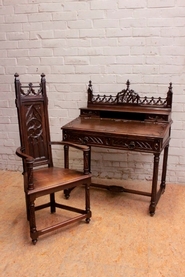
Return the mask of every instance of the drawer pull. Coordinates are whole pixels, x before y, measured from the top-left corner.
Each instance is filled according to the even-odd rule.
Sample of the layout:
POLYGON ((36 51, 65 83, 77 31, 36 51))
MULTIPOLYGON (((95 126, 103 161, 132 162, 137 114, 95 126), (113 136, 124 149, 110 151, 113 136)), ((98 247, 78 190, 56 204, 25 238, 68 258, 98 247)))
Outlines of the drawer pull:
POLYGON ((135 149, 135 142, 133 141, 131 141, 128 146, 129 149, 135 149))

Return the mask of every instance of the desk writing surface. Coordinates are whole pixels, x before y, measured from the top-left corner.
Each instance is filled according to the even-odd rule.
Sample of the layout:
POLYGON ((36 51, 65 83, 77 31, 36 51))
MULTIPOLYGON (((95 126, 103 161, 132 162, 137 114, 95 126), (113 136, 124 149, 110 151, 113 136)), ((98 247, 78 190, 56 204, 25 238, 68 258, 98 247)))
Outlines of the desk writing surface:
POLYGON ((164 137, 169 129, 169 124, 167 123, 152 122, 134 121, 120 119, 100 118, 83 117, 79 117, 62 127, 62 129, 67 129, 79 131, 93 132, 109 134, 115 134, 127 136, 127 135, 132 136, 150 137, 159 138, 164 138, 164 137))

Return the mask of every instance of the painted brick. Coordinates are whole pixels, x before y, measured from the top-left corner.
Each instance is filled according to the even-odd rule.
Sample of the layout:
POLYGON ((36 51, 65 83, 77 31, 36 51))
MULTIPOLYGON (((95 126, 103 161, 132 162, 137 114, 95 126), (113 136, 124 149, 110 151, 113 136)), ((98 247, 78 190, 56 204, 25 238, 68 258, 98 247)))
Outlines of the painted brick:
POLYGON ((67 25, 69 27, 67 28, 74 29, 84 29, 84 27, 85 25, 85 28, 90 29, 92 28, 92 20, 87 19, 85 20, 77 20, 69 21, 67 25))
POLYGON ((18 6, 17 4, 14 8, 14 13, 17 14, 21 14, 34 13, 38 13, 38 5, 29 4, 23 5, 18 4, 18 6))
POLYGON ((61 10, 62 6, 62 4, 60 3, 54 3, 50 2, 52 3, 40 3, 38 7, 38 11, 41 12, 56 12, 61 10))
POLYGON ((101 10, 86 10, 86 12, 78 10, 77 14, 77 18, 81 19, 85 19, 89 18, 94 19, 101 19, 105 17, 105 12, 101 10))
POLYGON ((28 22, 28 16, 26 15, 20 15, 22 16, 16 15, 12 15, 13 14, 9 15, 5 15, 5 22, 8 23, 12 24, 19 23, 24 23, 28 22))
POLYGON ((175 3, 175 0, 164 0, 160 1, 162 0, 158 0, 152 1, 154 0, 148 0, 148 7, 152 7, 150 8, 155 7, 161 8, 170 7, 174 7, 175 3))
MULTIPOLYGON (((61 21, 65 21, 68 20, 66 21, 74 20, 72 21, 77 20, 77 11, 71 11, 69 12, 58 12, 53 14, 52 17, 53 21, 57 20, 61 21)), ((87 16, 84 17, 87 18, 87 16)), ((79 16, 79 11, 78 14, 79 16)))
POLYGON ((65 3, 63 5, 63 10, 66 11, 78 11, 82 10, 85 11, 90 9, 90 4, 86 2, 90 2, 88 1, 79 1, 75 0, 77 1, 65 1, 65 3))
MULTIPOLYGON (((31 14, 28 14, 28 21, 32 23, 33 22, 39 25, 40 22, 47 22, 48 20, 52 20, 52 15, 49 13, 35 13, 31 14)), ((33 30, 37 30, 36 28, 33 30)))
MULTIPOLYGON (((1 94, 0 105, 0 169, 15 170, 22 170, 21 160, 15 156, 15 149, 19 144, 17 116, 14 100, 14 73, 18 71, 22 82, 40 81, 40 75, 43 71, 46 75, 49 103, 49 110, 52 138, 59 140, 62 136, 60 127, 79 115, 79 107, 86 106, 88 81, 92 79, 94 91, 98 93, 116 93, 124 89, 127 78, 131 83, 131 88, 142 95, 161 96, 166 95, 169 83, 173 81, 173 113, 172 136, 170 144, 167 180, 171 182, 184 183, 185 177, 184 169, 185 153, 185 109, 184 48, 185 1, 181 0, 145 0, 121 1, 103 0, 81 1, 39 0, 35 1, 27 0, 21 0, 17 2, 13 0, 0 1, 1 8, 0 13, 1 32, 0 37, 0 90, 1 94)), ((106 178, 151 180, 153 165, 153 156, 123 151, 97 148, 92 148, 92 169, 93 175, 99 178, 106 178)), ((81 157, 72 150, 72 166, 80 166, 81 157)), ((58 164, 62 164, 63 159, 54 148, 54 156, 58 164)))
POLYGON ((144 0, 139 1, 135 0, 129 1, 130 0, 122 1, 120 0, 118 1, 119 5, 118 3, 119 8, 129 9, 133 9, 144 8, 146 7, 146 1, 144 0))
POLYGON ((92 1, 91 4, 91 9, 99 10, 103 9, 104 10, 113 10, 117 8, 117 4, 116 1, 106 0, 104 1, 92 1))

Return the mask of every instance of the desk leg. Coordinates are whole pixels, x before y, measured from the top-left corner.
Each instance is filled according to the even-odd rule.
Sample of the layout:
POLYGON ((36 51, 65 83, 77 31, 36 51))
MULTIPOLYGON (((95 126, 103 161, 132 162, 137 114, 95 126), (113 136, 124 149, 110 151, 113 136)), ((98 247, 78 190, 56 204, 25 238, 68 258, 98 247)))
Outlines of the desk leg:
POLYGON ((89 146, 90 150, 89 157, 89 171, 91 174, 91 146, 89 146))
POLYGON ((162 193, 164 193, 166 185, 166 177, 167 167, 167 163, 168 155, 169 145, 167 145, 164 150, 163 163, 162 174, 160 188, 162 193))
POLYGON ((160 154, 158 153, 156 154, 154 154, 154 158, 153 171, 152 190, 151 197, 151 203, 149 209, 150 214, 152 217, 155 213, 155 210, 157 202, 157 186, 158 176, 159 162, 159 158, 160 154))

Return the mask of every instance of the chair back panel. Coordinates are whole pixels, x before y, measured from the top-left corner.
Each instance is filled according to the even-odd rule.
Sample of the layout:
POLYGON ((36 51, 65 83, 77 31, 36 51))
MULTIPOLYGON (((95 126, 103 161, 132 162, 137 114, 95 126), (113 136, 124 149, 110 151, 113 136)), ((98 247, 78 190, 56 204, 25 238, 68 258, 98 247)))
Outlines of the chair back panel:
POLYGON ((38 166, 46 164, 49 166, 53 166, 52 159, 50 140, 49 124, 48 113, 48 99, 46 93, 46 83, 44 74, 41 75, 41 80, 40 84, 36 85, 30 83, 27 85, 22 85, 19 80, 19 75, 15 73, 15 82, 16 104, 18 116, 19 129, 21 145, 22 151, 26 154, 31 156, 35 159, 34 166, 38 166))

